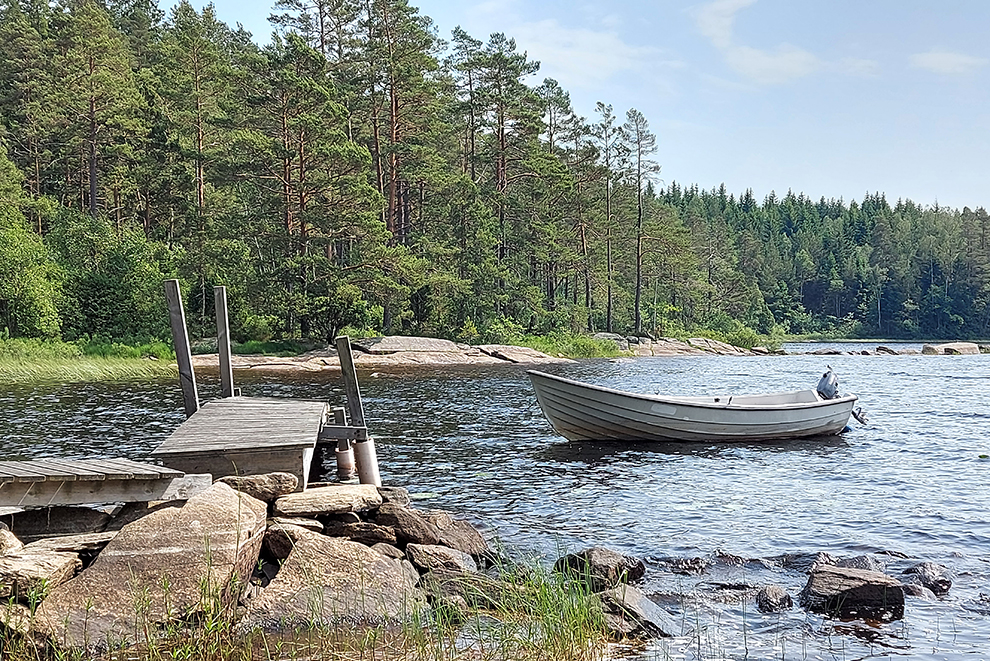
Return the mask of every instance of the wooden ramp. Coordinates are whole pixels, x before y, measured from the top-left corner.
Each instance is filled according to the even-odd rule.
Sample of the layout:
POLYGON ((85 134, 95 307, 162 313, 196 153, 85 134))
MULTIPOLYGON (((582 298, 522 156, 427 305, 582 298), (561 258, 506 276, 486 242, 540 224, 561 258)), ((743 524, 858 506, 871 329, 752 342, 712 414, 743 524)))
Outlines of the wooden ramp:
POLYGON ((121 459, 74 460, 54 459, 38 459, 29 461, 0 461, 0 507, 45 507, 55 505, 71 505, 110 502, 132 502, 186 498, 190 483, 186 482, 182 471, 121 459))
POLYGON ((206 402, 150 455, 171 468, 189 473, 211 473, 214 478, 232 475, 247 475, 279 471, 297 475, 299 489, 304 489, 307 483, 316 445, 327 420, 329 404, 316 401, 267 398, 232 397, 206 402))

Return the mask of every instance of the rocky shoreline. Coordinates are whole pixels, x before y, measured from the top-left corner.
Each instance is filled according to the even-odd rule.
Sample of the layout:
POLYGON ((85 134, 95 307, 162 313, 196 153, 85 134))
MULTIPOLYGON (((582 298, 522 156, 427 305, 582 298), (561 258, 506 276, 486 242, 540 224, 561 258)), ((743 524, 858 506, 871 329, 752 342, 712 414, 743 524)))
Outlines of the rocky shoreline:
MULTIPOLYGON (((8 515, 0 531, 0 595, 7 598, 2 620, 3 640, 15 636, 57 649, 101 653, 110 648, 146 644, 149 636, 195 621, 207 609, 220 607, 230 615, 236 633, 287 634, 312 627, 401 626, 436 608, 465 621, 480 614, 509 613, 532 587, 512 581, 519 573, 511 561, 497 554, 479 529, 447 512, 415 509, 405 488, 349 484, 323 484, 298 493, 293 475, 275 473, 267 475, 223 478, 189 500, 125 505, 118 511, 66 516, 55 508, 8 515), (75 534, 65 535, 67 522, 72 520, 75 534)), ((947 568, 928 562, 912 563, 896 575, 885 574, 885 564, 872 555, 841 559, 822 553, 751 561, 736 557, 652 559, 651 570, 686 576, 707 574, 717 563, 746 566, 799 568, 809 578, 796 596, 777 585, 751 582, 728 586, 765 613, 780 613, 798 606, 829 618, 855 619, 878 623, 902 619, 908 598, 931 600, 945 597, 953 583, 947 568)), ((599 546, 559 558, 552 566, 566 584, 582 584, 581 592, 600 608, 610 640, 643 639, 686 635, 676 607, 687 595, 647 594, 641 587, 648 571, 644 562, 599 546)))
MULTIPOLYGON (((356 339, 352 343, 355 367, 364 370, 388 370, 419 367, 525 365, 574 362, 562 356, 554 356, 529 348, 510 345, 470 345, 442 339, 401 336, 356 339)), ((632 357, 657 357, 713 355, 726 356, 749 356, 784 355, 782 351, 773 352, 763 347, 743 348, 706 338, 691 338, 687 340, 626 336, 598 332, 594 338, 614 342, 618 350, 632 357)), ((340 363, 335 348, 327 347, 291 357, 281 357, 258 355, 232 355, 232 369, 267 373, 340 371, 340 363)), ((990 348, 969 342, 954 342, 941 344, 926 344, 920 352, 914 349, 898 350, 879 344, 875 350, 845 351, 831 347, 801 352, 813 355, 971 355, 990 352, 990 348)), ((208 371, 218 369, 218 354, 193 355, 194 369, 208 371)))

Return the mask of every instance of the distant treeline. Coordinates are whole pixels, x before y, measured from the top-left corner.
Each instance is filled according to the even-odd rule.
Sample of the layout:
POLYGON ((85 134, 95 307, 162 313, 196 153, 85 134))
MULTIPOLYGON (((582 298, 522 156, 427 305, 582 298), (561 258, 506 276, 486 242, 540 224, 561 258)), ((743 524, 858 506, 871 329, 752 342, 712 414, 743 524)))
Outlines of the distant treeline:
POLYGON ((812 333, 893 337, 985 337, 990 319, 986 212, 899 202, 891 207, 882 194, 867 195, 860 203, 772 194, 763 200, 661 181, 662 147, 642 113, 599 104, 591 120, 575 114, 567 92, 554 80, 535 81, 539 66, 502 33, 481 41, 458 29, 444 42, 426 17, 402 0, 281 0, 273 9, 274 38, 265 46, 184 1, 164 15, 151 0, 12 0, 0 4, 0 333, 22 337, 142 339, 168 336, 162 280, 181 278, 192 331, 208 335, 212 323, 212 286, 227 285, 236 339, 330 338, 348 326, 365 331, 500 341, 524 332, 603 330, 671 335, 705 332, 744 343, 761 335, 812 333))

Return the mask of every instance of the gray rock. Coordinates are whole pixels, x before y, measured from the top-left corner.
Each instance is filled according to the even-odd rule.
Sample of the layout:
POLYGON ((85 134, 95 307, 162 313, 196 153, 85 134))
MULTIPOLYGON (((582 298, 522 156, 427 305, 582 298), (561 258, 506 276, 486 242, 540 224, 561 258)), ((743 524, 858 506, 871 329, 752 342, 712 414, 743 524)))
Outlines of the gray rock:
POLYGON ((976 343, 968 342, 953 342, 936 345, 924 344, 921 352, 926 355, 976 355, 980 354, 980 348, 976 343))
POLYGON ((407 557, 420 572, 425 572, 440 569, 475 572, 478 568, 473 558, 468 554, 446 546, 434 545, 409 544, 406 549, 407 557))
POLYGON ((670 637, 676 635, 680 628, 674 618, 647 597, 644 593, 634 586, 628 585, 621 585, 597 594, 606 616, 606 624, 612 632, 620 637, 638 637, 643 638, 670 637))
POLYGON ((95 553, 100 551, 117 535, 119 531, 105 531, 107 532, 48 538, 36 541, 24 546, 24 551, 49 551, 79 553, 95 553))
POLYGON ((489 547, 483 536, 467 521, 455 518, 445 511, 433 511, 427 514, 427 519, 437 530, 440 544, 463 552, 476 558, 488 553, 489 547))
POLYGON ((873 556, 869 555, 862 555, 840 559, 833 564, 838 567, 853 568, 882 573, 886 570, 886 564, 873 556))
POLYGON ((768 585, 760 588, 756 596, 757 605, 759 610, 766 613, 780 613, 793 607, 793 601, 791 597, 785 590, 778 586, 774 585, 768 585))
POLYGON ((405 558, 406 556, 405 552, 393 545, 385 543, 376 543, 371 546, 371 548, 388 557, 401 560, 405 558))
POLYGON ((301 527, 322 534, 324 527, 323 523, 315 519, 299 517, 271 517, 268 522, 269 527, 276 525, 291 525, 301 527))
POLYGON ((951 576, 947 567, 931 562, 923 562, 904 570, 904 581, 916 582, 929 590, 937 596, 943 596, 949 592, 952 584, 951 576))
POLYGON ((379 493, 383 499, 383 503, 389 503, 403 507, 410 505, 411 499, 408 491, 405 487, 387 486, 378 487, 379 493))
POLYGON ((410 576, 399 561, 389 558, 363 545, 340 538, 327 537, 306 531, 302 536, 277 575, 260 595, 249 603, 245 615, 236 627, 242 633, 259 630, 271 633, 287 633, 301 627, 322 626, 398 624, 409 620, 415 611, 424 607, 425 601, 422 592, 415 588, 410 576))
POLYGON ((883 345, 881 345, 876 348, 876 354, 893 355, 898 355, 898 352, 895 350, 883 345))
POLYGON ((102 652, 112 643, 130 644, 144 640, 144 631, 155 631, 175 618, 198 614, 210 600, 217 599, 221 605, 234 605, 257 562, 265 528, 266 504, 219 483, 193 497, 180 508, 162 509, 125 526, 100 554, 91 566, 70 581, 55 589, 36 612, 36 629, 58 643, 60 647, 102 652), (204 597, 204 585, 210 592, 204 597), (143 622, 136 627, 136 617, 143 622))
POLYGON ((154 512, 166 509, 177 509, 181 507, 185 501, 176 501, 156 501, 125 503, 119 511, 115 514, 113 518, 106 527, 106 531, 118 531, 126 525, 142 518, 154 512))
POLYGON ((342 537, 369 546, 379 543, 396 545, 396 533, 393 528, 371 523, 345 523, 334 521, 327 521, 324 530, 324 534, 333 537, 342 537))
POLYGON ((4 517, 4 521, 9 525, 9 529, 25 544, 42 538, 99 532, 106 529, 112 517, 107 512, 87 507, 59 506, 54 507, 26 510, 4 517))
POLYGON ((366 512, 379 508, 383 502, 375 485, 365 484, 354 485, 348 484, 309 489, 303 492, 289 494, 278 498, 274 504, 274 514, 278 516, 299 517, 313 517, 328 516, 348 512, 366 512))
POLYGON ((401 352, 459 352, 457 345, 451 341, 442 339, 423 337, 397 336, 384 336, 386 337, 364 338, 352 341, 352 347, 364 352, 377 355, 401 352))
POLYGON ((899 581, 884 574, 860 569, 829 566, 823 566, 813 571, 800 595, 800 604, 808 610, 834 617, 868 619, 887 621, 902 619, 904 611, 904 589, 899 581))
POLYGON ((293 474, 281 472, 273 472, 268 474, 243 476, 228 476, 220 478, 216 481, 224 483, 236 490, 251 496, 265 503, 270 503, 280 496, 295 492, 298 487, 298 478, 293 474))
POLYGON ((71 579, 83 565, 76 553, 60 552, 42 549, 28 550, 23 548, 16 552, 0 556, 0 598, 4 599, 11 598, 22 603, 39 600, 49 592, 71 579))
POLYGON ((31 626, 33 619, 30 607, 16 602, 8 600, 0 604, 0 637, 10 641, 12 634, 22 637, 29 636, 31 626))
POLYGON ((379 509, 374 520, 380 525, 389 526, 394 530, 397 543, 402 546, 411 543, 427 545, 435 545, 440 544, 440 530, 420 512, 415 510, 388 503, 384 503, 379 509))
POLYGON ((611 341, 615 343, 620 351, 628 351, 630 347, 628 342, 625 337, 617 334, 600 332, 593 335, 593 339, 611 341))
POLYGON ((307 528, 291 524, 277 523, 269 523, 264 536, 262 548, 269 557, 279 560, 284 560, 289 556, 297 541, 307 532, 315 532, 307 528))
POLYGON ((23 543, 8 529, 0 529, 0 556, 15 552, 23 547, 23 543))
POLYGON ((478 345, 477 348, 485 354, 497 359, 519 364, 535 364, 555 362, 562 362, 562 358, 554 357, 531 348, 506 345, 478 345))
POLYGON ((574 554, 569 554, 558 559, 553 568, 559 572, 572 574, 575 578, 588 582, 593 592, 598 592, 612 588, 623 582, 633 582, 642 578, 645 574, 645 564, 640 560, 603 547, 593 547, 574 554))
POLYGON ((902 584, 906 596, 922 598, 931 601, 937 600, 938 598, 931 590, 918 583, 909 582, 912 577, 908 576, 906 581, 902 584))

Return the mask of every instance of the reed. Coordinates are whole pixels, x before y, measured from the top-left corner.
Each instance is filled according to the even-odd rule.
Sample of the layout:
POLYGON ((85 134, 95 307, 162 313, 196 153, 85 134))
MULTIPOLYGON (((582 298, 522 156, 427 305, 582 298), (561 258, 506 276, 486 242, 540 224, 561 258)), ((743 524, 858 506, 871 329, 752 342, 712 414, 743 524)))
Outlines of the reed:
POLYGON ((49 381, 62 382, 84 382, 122 380, 138 380, 177 375, 175 363, 134 358, 102 358, 94 357, 58 358, 39 358, 28 360, 0 357, 0 383, 9 384, 20 384, 49 381))

